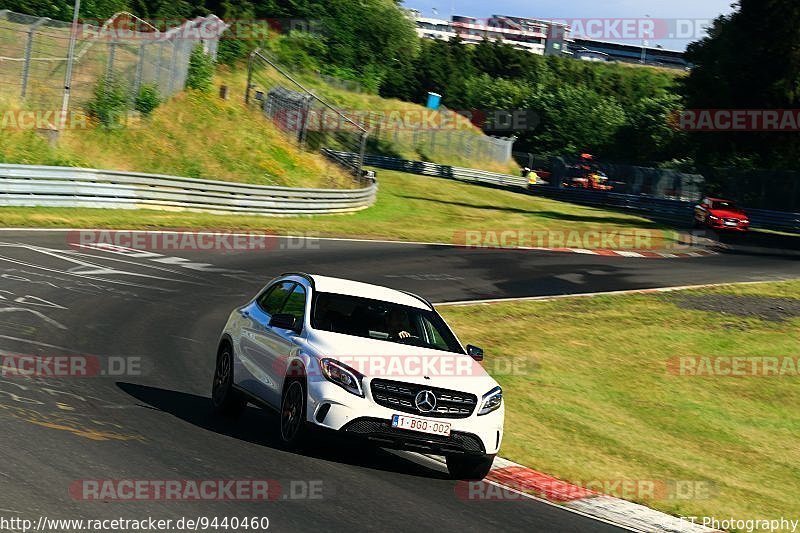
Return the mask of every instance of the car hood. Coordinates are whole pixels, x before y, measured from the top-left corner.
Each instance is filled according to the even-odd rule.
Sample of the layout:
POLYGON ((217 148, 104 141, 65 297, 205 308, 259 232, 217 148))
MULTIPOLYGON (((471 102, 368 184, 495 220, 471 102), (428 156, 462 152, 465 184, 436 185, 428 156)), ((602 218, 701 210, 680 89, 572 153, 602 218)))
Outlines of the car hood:
POLYGON ((717 209, 711 209, 710 212, 712 215, 723 218, 746 218, 746 213, 741 210, 717 209))
POLYGON ((443 388, 472 393, 480 397, 498 385, 496 381, 485 371, 481 365, 466 354, 460 354, 329 332, 316 331, 308 333, 307 342, 318 358, 330 357, 339 360, 357 370, 369 378, 378 378, 443 388))

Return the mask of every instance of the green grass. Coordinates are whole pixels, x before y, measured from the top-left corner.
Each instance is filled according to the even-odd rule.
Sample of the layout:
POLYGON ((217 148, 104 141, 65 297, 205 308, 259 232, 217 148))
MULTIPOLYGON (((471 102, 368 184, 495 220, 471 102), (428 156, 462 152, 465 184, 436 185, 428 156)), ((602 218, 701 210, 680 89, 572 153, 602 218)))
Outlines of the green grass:
MULTIPOLYGON (((796 407, 800 392, 800 377, 762 378, 691 377, 668 374, 665 361, 676 356, 800 356, 799 319, 777 322, 678 308, 673 294, 611 296, 566 300, 441 308, 445 317, 464 340, 487 348, 487 366, 504 388, 507 400, 506 433, 501 455, 566 480, 684 480, 711 481, 718 491, 710 498, 639 500, 644 504, 678 515, 754 518, 800 518, 800 470, 797 459, 800 448, 800 413, 796 407)), ((732 294, 800 298, 800 281, 698 290, 680 294, 732 294)))
POLYGON ((596 230, 601 227, 608 230, 615 228, 624 231, 639 228, 658 228, 650 222, 638 217, 526 195, 447 180, 388 171, 378 171, 380 189, 377 203, 371 208, 347 215, 280 217, 230 216, 171 211, 47 208, 0 208, 0 226, 139 228, 159 229, 168 228, 241 229, 271 230, 279 233, 302 232, 325 236, 356 237, 453 243, 455 232, 469 230, 596 230))
MULTIPOLYGON (((151 117, 131 119, 126 127, 110 130, 93 127, 79 127, 62 132, 58 146, 52 146, 34 131, 9 130, 0 135, 0 162, 24 164, 48 164, 144 172, 257 184, 299 187, 322 187, 345 188, 354 186, 353 180, 342 169, 319 154, 302 151, 254 110, 249 110, 236 100, 224 101, 212 95, 190 92, 180 94, 157 108, 151 117)), ((87 124, 76 119, 75 124, 87 124)))

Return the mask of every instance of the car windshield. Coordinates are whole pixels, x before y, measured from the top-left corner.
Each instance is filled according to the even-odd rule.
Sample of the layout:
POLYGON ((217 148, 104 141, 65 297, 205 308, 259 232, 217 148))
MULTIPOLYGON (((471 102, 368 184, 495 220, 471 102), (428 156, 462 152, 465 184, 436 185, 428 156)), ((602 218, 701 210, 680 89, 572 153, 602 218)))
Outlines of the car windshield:
POLYGON ((464 353, 454 335, 438 314, 432 311, 381 301, 353 296, 330 293, 317 293, 314 300, 312 319, 312 326, 316 329, 354 336, 457 353, 464 353))
POLYGON ((712 205, 713 210, 714 209, 736 209, 736 205, 732 202, 726 201, 714 201, 712 205))

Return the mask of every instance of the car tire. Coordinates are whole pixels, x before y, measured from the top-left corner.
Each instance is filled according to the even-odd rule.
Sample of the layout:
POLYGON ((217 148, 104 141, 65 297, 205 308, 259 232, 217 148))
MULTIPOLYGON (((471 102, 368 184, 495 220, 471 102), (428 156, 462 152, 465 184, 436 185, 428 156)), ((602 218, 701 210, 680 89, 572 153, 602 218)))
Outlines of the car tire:
POLYGON ((305 381, 301 379, 291 379, 286 382, 282 395, 281 402, 281 407, 279 413, 279 426, 281 442, 288 447, 295 447, 301 443, 306 432, 306 403, 307 399, 305 381))
POLYGON ((461 480, 472 481, 479 481, 485 478, 490 471, 494 460, 495 455, 447 455, 446 460, 447 468, 452 478, 461 480))
POLYGON ((242 414, 247 403, 240 393, 233 388, 233 358, 232 349, 229 344, 224 344, 219 351, 217 358, 213 383, 212 386, 212 407, 215 413, 231 418, 235 418, 242 414))

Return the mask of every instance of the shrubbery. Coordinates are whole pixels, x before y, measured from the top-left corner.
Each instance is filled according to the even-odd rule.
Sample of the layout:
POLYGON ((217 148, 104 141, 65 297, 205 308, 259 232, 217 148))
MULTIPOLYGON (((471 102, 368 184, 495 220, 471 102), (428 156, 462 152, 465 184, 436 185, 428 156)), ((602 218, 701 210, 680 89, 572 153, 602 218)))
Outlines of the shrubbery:
POLYGON ((112 78, 111 80, 101 79, 96 85, 91 99, 85 104, 85 108, 89 116, 104 127, 111 129, 119 127, 123 124, 129 109, 129 93, 127 88, 120 82, 112 78))
POLYGON ((148 116, 157 108, 161 101, 157 86, 152 84, 145 84, 140 87, 139 91, 134 100, 134 109, 138 111, 144 116, 148 116))
POLYGON ((214 72, 214 64, 213 60, 204 50, 202 45, 197 45, 192 51, 190 55, 185 87, 202 92, 207 92, 211 91, 214 72))

